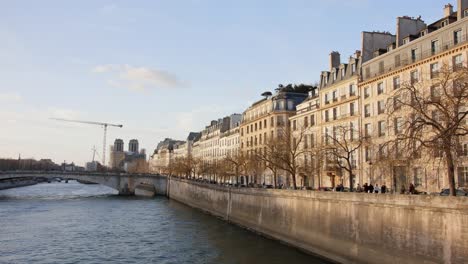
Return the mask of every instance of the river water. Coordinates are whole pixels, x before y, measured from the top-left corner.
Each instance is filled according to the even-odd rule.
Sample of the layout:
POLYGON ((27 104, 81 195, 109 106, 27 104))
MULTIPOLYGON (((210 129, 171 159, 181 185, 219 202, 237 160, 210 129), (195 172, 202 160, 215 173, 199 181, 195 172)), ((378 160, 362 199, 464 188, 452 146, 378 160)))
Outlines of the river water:
POLYGON ((32 186, 0 191, 0 263, 153 263, 252 263, 256 264, 293 263, 327 263, 322 260, 315 258, 278 242, 267 239, 181 204, 163 197, 154 198, 122 197, 116 195, 116 191, 100 185, 85 185, 72 181, 68 183, 45 183, 32 186))

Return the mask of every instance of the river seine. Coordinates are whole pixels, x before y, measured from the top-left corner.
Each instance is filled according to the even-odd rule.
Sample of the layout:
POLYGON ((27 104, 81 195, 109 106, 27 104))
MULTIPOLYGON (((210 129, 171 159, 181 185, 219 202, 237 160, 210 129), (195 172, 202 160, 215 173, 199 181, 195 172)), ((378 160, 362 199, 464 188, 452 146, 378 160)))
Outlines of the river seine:
POLYGON ((262 237, 174 201, 161 197, 151 199, 117 196, 115 191, 100 185, 85 185, 72 181, 68 183, 45 183, 32 186, 0 191, 0 263, 159 263, 251 263, 255 264, 294 263, 326 263, 325 261, 312 257, 292 248, 262 237))

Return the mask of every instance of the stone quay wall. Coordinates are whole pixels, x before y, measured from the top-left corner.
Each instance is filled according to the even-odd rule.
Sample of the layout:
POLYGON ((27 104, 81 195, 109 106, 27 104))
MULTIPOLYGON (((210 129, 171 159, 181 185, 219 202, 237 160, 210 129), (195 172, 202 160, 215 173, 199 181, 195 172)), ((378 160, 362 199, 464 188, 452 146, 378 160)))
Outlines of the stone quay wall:
POLYGON ((236 224, 310 253, 315 254, 339 263, 465 263, 468 259, 468 197, 452 197, 350 193, 303 191, 241 188, 231 188, 180 179, 170 178, 168 194, 170 198, 193 207, 197 208, 236 224))

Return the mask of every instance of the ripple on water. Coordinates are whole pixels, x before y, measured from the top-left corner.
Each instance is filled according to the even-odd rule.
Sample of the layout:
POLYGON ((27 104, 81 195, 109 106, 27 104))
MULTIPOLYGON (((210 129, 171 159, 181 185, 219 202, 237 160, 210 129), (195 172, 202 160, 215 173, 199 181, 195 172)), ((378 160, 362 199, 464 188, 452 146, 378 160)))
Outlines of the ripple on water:
POLYGON ((219 263, 295 263, 325 263, 274 241, 266 239, 176 202, 164 198, 146 199, 116 196, 114 190, 98 185, 84 185, 74 182, 41 184, 15 189, 0 191, 0 263, 163 263, 188 263, 192 264, 219 263))

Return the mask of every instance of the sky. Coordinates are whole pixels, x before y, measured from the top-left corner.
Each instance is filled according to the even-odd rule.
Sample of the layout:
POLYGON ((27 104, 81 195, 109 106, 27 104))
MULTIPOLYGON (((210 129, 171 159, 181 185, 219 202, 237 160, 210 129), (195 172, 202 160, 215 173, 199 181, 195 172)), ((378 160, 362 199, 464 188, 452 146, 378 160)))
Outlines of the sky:
POLYGON ((81 165, 92 159, 94 145, 98 152, 98 158, 102 157, 103 128, 99 126, 59 122, 49 118, 61 118, 122 124, 123 128, 110 127, 106 139, 109 146, 117 138, 123 138, 127 150, 129 140, 134 138, 151 154, 159 141, 167 137, 184 140, 190 131, 201 131, 210 121, 235 113, 241 113, 265 91, 273 91, 278 84, 297 83, 311 84, 317 82, 321 71, 329 69, 328 58, 331 51, 339 51, 343 61, 360 48, 361 31, 388 31, 394 34, 397 16, 420 16, 429 24, 442 17, 444 4, 450 2, 456 7, 456 0, 442 0, 383 1, 379 0, 239 0, 235 1, 205 0, 148 0, 122 1, 110 0, 50 1, 0 0, 0 158, 50 158, 57 162, 74 162, 81 165))

